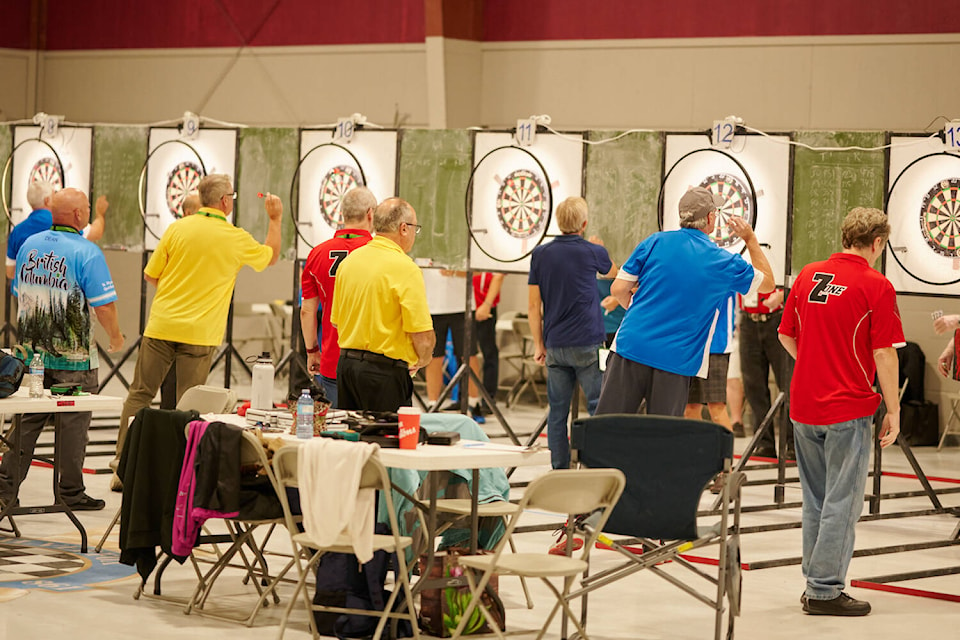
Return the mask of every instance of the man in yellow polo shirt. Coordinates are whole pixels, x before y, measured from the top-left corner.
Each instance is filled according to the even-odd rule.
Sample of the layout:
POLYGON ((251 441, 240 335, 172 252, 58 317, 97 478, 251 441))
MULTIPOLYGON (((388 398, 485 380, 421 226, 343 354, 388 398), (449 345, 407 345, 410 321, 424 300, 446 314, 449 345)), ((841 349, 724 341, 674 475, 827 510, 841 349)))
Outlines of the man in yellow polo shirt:
MULTIPOLYGON (((246 264, 259 272, 278 261, 281 237, 282 203, 277 196, 268 194, 264 203, 270 222, 265 243, 260 245, 246 230, 234 226, 227 218, 233 211, 235 194, 229 175, 213 174, 202 178, 198 188, 202 207, 194 214, 176 221, 167 228, 144 270, 144 280, 158 287, 139 350, 133 379, 122 411, 117 448, 117 462, 121 454, 129 418, 151 403, 171 366, 176 368, 178 401, 186 389, 206 382, 215 351, 223 341, 230 302, 238 272, 246 264)), ((116 474, 110 487, 118 491, 121 486, 116 474)))
POLYGON ((356 249, 345 258, 338 269, 331 312, 331 323, 338 328, 341 353, 337 370, 338 408, 380 411, 395 411, 402 406, 410 406, 413 386, 410 374, 430 363, 434 347, 435 336, 421 271, 407 254, 412 248, 420 228, 414 208, 401 198, 389 198, 375 208, 373 222, 376 237, 364 246, 356 249))

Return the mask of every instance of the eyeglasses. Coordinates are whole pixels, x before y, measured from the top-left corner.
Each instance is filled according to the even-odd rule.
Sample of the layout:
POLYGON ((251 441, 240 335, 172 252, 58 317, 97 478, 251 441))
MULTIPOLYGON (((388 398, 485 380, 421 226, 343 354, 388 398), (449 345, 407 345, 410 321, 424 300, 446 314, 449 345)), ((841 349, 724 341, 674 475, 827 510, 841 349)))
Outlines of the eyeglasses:
POLYGON ((419 224, 415 224, 404 221, 405 222, 402 223, 415 228, 415 235, 419 235, 421 231, 422 227, 423 226, 419 224))
POLYGON ((233 192, 232 194, 224 194, 221 198, 221 199, 225 198, 229 198, 235 200, 237 197, 237 192, 233 192))

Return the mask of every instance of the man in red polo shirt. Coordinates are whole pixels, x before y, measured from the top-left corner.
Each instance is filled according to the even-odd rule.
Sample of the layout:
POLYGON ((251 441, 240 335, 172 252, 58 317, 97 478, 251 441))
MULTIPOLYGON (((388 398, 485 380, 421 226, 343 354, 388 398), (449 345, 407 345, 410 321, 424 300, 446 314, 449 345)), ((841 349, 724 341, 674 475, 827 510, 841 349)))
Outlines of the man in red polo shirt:
POLYGON ((307 258, 302 277, 303 298, 300 313, 301 329, 307 354, 307 363, 310 373, 320 377, 320 383, 333 407, 338 406, 336 372, 340 354, 337 329, 329 322, 337 269, 344 258, 355 249, 366 244, 372 239, 371 230, 374 210, 377 206, 376 198, 368 188, 358 187, 346 192, 341 203, 343 228, 337 231, 334 237, 314 247, 307 258), (318 306, 322 310, 321 325, 322 347, 318 344, 317 325, 318 306))
POLYGON ((905 344, 895 291, 888 279, 871 268, 883 251, 891 230, 885 214, 877 209, 854 208, 842 222, 842 252, 833 254, 828 260, 807 265, 798 276, 788 297, 779 329, 781 344, 797 360, 791 384, 790 416, 794 424, 795 444, 803 498, 802 525, 802 569, 807 585, 801 600, 804 612, 815 615, 860 616, 870 613, 870 604, 844 594, 846 572, 854 550, 855 525, 861 513, 871 447, 873 418, 882 398, 886 411, 878 437, 883 448, 893 443, 899 432, 898 363, 896 348, 905 344), (880 394, 872 388, 875 375, 879 381, 880 394))

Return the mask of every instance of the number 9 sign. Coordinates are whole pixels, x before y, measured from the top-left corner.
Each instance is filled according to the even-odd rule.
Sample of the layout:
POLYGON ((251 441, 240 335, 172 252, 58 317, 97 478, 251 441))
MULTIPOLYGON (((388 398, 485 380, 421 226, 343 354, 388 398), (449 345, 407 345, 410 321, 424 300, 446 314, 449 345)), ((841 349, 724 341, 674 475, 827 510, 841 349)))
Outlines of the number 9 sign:
POLYGON ((200 126, 199 120, 199 116, 190 112, 186 112, 184 115, 181 134, 186 139, 194 140, 198 138, 200 126))

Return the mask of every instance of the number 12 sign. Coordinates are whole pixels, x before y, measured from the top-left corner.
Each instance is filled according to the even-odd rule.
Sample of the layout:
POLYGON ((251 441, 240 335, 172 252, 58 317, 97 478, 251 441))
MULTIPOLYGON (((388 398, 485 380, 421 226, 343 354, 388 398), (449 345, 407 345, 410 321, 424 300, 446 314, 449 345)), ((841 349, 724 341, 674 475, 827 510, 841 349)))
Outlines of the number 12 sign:
POLYGON ((734 140, 736 128, 736 121, 732 118, 728 118, 723 120, 715 120, 711 132, 711 140, 712 146, 722 148, 730 148, 734 140))

